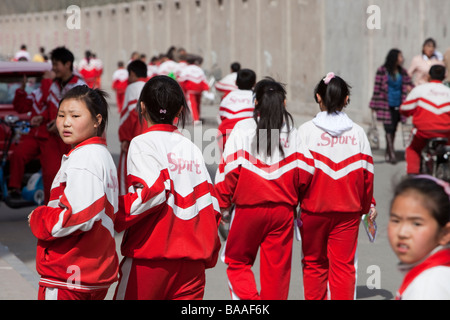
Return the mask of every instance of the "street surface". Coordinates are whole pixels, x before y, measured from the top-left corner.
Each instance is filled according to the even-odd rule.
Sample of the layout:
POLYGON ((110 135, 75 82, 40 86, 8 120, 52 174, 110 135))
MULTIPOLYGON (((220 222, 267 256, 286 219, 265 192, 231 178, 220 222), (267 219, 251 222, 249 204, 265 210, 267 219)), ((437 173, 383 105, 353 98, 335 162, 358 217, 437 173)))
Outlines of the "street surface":
MULTIPOLYGON (((395 166, 384 162, 384 139, 381 135, 381 150, 373 150, 375 166, 375 196, 377 203, 378 216, 377 220, 378 234, 374 243, 370 242, 362 224, 360 229, 358 251, 357 299, 366 300, 376 300, 393 299, 402 279, 402 275, 397 270, 397 260, 390 247, 387 237, 387 227, 389 207, 393 191, 393 184, 405 174, 405 163, 403 159, 404 146, 401 134, 398 134, 396 143, 397 153, 401 159, 395 166)), ((34 299, 37 295, 36 285, 39 278, 35 270, 35 257, 36 241, 28 226, 27 217, 33 208, 17 209, 10 209, 4 203, 0 203, 0 247, 5 247, 11 254, 8 261, 14 261, 13 265, 21 269, 21 273, 31 285, 30 290, 26 295, 14 296, 14 289, 0 282, 0 299, 34 299)), ((217 105, 202 105, 202 114, 205 120, 203 126, 194 128, 190 126, 186 127, 191 133, 195 143, 200 143, 205 151, 205 158, 213 181, 217 164, 208 155, 214 157, 211 147, 212 135, 210 130, 217 127, 216 117, 218 109, 217 105), (201 136, 198 132, 199 128, 209 133, 202 136, 207 140, 202 142, 201 136)), ((230 300, 225 265, 219 258, 216 268, 207 270, 205 300, 230 300)), ((301 243, 294 239, 291 282, 289 300, 303 300, 301 270, 301 243)), ((119 120, 115 104, 111 104, 110 117, 108 129, 108 146, 117 164, 120 147, 117 137, 117 132, 119 120)), ((297 127, 309 118, 294 115, 297 127)), ((254 271, 257 283, 259 283, 259 265, 258 260, 254 267, 254 271)), ((117 234, 116 238, 118 251, 120 253, 121 234, 117 234)), ((0 281, 5 278, 1 276, 1 272, 7 272, 8 267, 2 267, 0 262, 0 281)), ((112 299, 115 286, 110 289, 106 299, 112 299)), ((0 258, 5 257, 0 249, 0 258)), ((368 125, 359 124, 367 129, 368 125)))

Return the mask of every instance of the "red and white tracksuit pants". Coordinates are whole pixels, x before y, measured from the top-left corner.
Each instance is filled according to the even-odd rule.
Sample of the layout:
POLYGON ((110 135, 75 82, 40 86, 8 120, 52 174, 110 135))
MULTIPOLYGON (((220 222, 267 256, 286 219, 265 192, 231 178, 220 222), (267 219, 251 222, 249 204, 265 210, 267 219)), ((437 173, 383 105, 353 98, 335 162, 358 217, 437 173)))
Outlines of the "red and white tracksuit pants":
POLYGON ((324 300, 328 298, 332 300, 351 300, 355 299, 356 277, 355 257, 357 246, 357 242, 361 215, 353 213, 331 213, 323 214, 302 212, 301 217, 303 224, 300 230, 302 239, 303 265, 303 277, 304 295, 306 300, 324 300), (329 296, 327 296, 327 289, 329 289, 329 296))
POLYGON ((268 204, 259 206, 237 206, 232 216, 229 233, 222 254, 222 259, 227 265, 227 273, 231 297, 236 300, 284 300, 288 298, 291 270, 293 235, 293 219, 295 210, 292 206, 275 204, 268 204), (260 292, 258 292, 254 275, 251 269, 254 264, 257 254, 260 248, 260 292))
POLYGON ((191 91, 187 91, 186 96, 188 105, 192 114, 193 121, 200 121, 201 107, 202 92, 191 91))
POLYGON ((421 131, 414 129, 412 139, 409 145, 405 151, 405 157, 407 165, 407 174, 420 174, 421 152, 426 145, 429 139, 441 137, 450 139, 450 131, 446 132, 421 131))
POLYGON ((205 281, 205 265, 203 261, 185 260, 153 260, 135 259, 126 257, 122 260, 119 272, 119 280, 113 300, 202 300, 204 295, 205 281))
POLYGON ((66 300, 104 300, 107 294, 108 289, 95 290, 83 292, 76 291, 67 289, 55 288, 51 288, 43 286, 39 286, 38 295, 38 300, 61 300, 59 301, 66 300))

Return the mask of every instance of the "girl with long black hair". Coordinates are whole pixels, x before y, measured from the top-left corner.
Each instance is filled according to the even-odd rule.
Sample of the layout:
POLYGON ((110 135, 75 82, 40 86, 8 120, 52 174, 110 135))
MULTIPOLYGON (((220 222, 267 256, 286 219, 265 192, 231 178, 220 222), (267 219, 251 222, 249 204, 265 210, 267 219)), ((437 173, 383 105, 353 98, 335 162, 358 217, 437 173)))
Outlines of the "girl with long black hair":
POLYGON ((376 111, 377 120, 382 122, 385 130, 386 146, 385 161, 395 165, 396 161, 394 142, 397 129, 399 122, 403 122, 407 119, 403 117, 399 113, 400 106, 413 86, 412 81, 406 70, 402 67, 404 60, 401 50, 395 49, 391 49, 388 54, 383 65, 377 70, 374 87, 373 95, 369 105, 372 110, 376 111))
POLYGON ((235 209, 231 214, 231 222, 228 237, 222 253, 222 261, 227 264, 228 281, 232 299, 245 300, 285 300, 288 296, 290 279, 294 218, 297 206, 314 173, 312 157, 297 138, 296 130, 293 125, 292 117, 286 109, 286 91, 283 85, 270 78, 266 78, 257 83, 254 89, 254 117, 238 122, 229 136, 216 176, 215 183, 216 195, 223 215, 235 204, 235 209), (260 248, 260 280, 261 288, 258 292, 252 269, 257 253, 260 248))

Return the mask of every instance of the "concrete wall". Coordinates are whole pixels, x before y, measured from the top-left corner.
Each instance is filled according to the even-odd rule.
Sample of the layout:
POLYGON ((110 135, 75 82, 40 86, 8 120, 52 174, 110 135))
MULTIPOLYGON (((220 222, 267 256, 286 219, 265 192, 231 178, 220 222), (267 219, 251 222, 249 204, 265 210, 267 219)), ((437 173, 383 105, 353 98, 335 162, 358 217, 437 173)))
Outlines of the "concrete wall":
POLYGON ((65 9, 28 13, 0 15, 0 56, 13 55, 22 43, 27 43, 30 53, 35 53, 41 45, 50 50, 59 45, 65 45, 74 52, 77 60, 81 59, 85 50, 90 49, 103 60, 105 67, 103 86, 109 90, 111 77, 118 60, 128 61, 131 51, 145 52, 148 58, 165 51, 171 46, 183 47, 190 52, 200 54, 204 57, 203 69, 223 75, 228 73, 231 62, 240 61, 243 66, 254 69, 259 77, 272 76, 288 85, 289 107, 294 113, 313 115, 317 112, 312 93, 315 85, 328 71, 333 71, 340 75, 352 85, 352 102, 347 111, 357 122, 364 122, 370 119, 370 113, 367 107, 371 94, 375 69, 383 63, 389 49, 396 47, 403 51, 408 66, 413 56, 421 53, 421 46, 426 37, 434 37, 438 43, 438 49, 443 52, 450 46, 448 14, 450 10, 450 1, 446 0, 221 0, 145 0, 103 4, 99 6, 81 6, 81 29, 72 31, 66 27, 68 16, 65 9), (369 5, 377 5, 381 10, 381 28, 372 30, 367 27, 367 20, 372 15, 366 12, 369 5))

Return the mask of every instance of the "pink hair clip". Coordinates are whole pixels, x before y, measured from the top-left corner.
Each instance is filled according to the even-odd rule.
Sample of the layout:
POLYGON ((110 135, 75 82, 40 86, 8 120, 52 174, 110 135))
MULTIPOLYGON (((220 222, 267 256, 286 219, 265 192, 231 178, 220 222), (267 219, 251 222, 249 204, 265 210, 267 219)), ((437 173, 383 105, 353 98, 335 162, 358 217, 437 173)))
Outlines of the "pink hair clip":
POLYGON ((449 197, 450 200, 450 185, 449 183, 445 181, 434 177, 429 175, 417 175, 413 178, 420 179, 427 179, 433 181, 444 189, 445 192, 449 197))
POLYGON ((167 112, 167 110, 160 109, 160 114, 166 114, 167 112))
POLYGON ((323 80, 326 85, 328 85, 330 81, 334 78, 335 78, 335 74, 333 72, 329 72, 325 78, 323 80))

